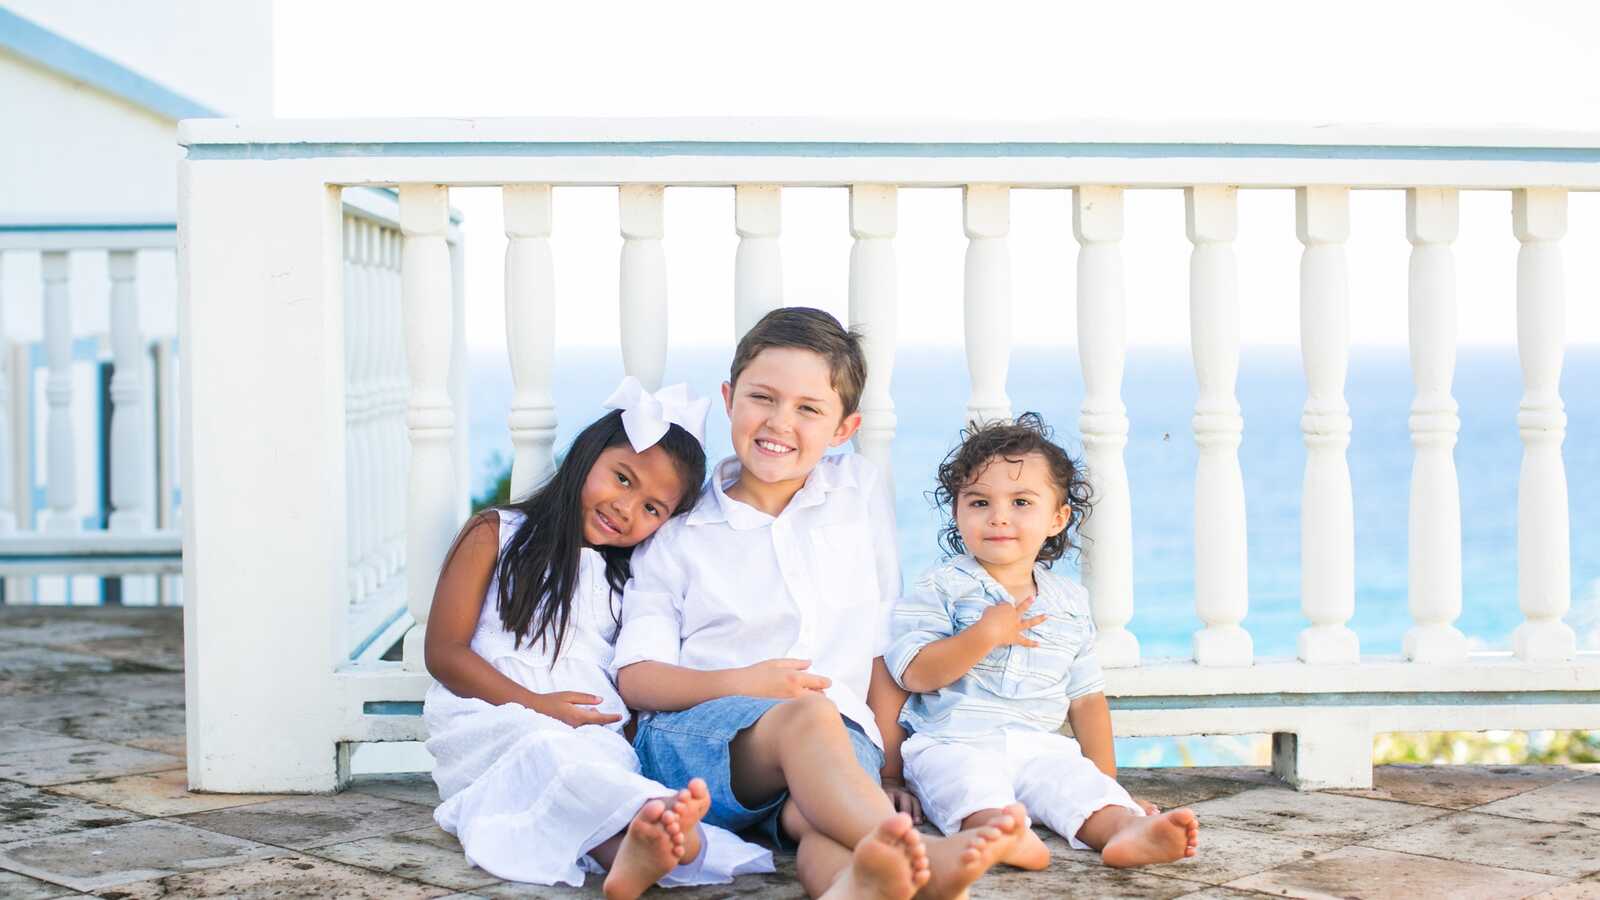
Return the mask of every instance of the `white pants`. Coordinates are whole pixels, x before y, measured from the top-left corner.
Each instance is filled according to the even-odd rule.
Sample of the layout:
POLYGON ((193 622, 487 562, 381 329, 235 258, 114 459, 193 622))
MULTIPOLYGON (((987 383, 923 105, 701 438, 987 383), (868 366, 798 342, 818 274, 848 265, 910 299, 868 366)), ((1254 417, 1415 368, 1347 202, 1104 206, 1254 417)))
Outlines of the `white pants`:
POLYGON ((1138 815, 1145 814, 1122 787, 1085 757, 1074 739, 1058 733, 1003 730, 973 741, 944 741, 915 733, 901 746, 907 782, 921 800, 925 816, 947 835, 960 830, 962 821, 971 814, 1021 801, 1032 819, 1041 822, 1068 840, 1074 849, 1091 849, 1076 837, 1085 820, 1096 811, 1111 806, 1123 807, 1138 815))

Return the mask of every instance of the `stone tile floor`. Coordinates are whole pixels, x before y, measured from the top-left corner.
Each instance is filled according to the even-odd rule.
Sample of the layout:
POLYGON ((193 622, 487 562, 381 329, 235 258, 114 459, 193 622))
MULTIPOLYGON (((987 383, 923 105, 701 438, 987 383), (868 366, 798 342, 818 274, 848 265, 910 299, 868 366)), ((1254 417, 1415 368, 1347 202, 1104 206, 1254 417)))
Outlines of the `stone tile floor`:
MULTIPOLYGON (((431 823, 432 783, 426 776, 371 776, 338 796, 195 795, 185 790, 181 611, 108 608, 57 609, 0 607, 0 897, 22 900, 91 894, 106 898, 251 897, 598 897, 597 882, 579 892, 505 883, 466 863, 457 843, 431 823)), ((1379 768, 1374 790, 1304 795, 1287 789, 1261 769, 1124 770, 1127 786, 1166 809, 1189 804, 1202 818, 1202 851, 1194 860, 1137 871, 1113 871, 1050 836, 1055 861, 1047 872, 992 874, 972 892, 979 898, 1087 897, 1188 898, 1303 897, 1600 898, 1600 767, 1394 767, 1379 768)), ((791 857, 783 857, 778 875, 748 878, 728 887, 672 892, 677 900, 718 897, 798 898, 791 857)))

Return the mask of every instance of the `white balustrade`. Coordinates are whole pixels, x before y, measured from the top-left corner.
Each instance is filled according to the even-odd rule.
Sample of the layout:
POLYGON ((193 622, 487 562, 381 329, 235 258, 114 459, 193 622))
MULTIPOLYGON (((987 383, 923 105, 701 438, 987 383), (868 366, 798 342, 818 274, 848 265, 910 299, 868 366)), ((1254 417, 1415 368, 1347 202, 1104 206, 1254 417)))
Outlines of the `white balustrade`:
POLYGON ((781 230, 781 189, 774 185, 742 185, 735 186, 735 225, 739 239, 735 261, 735 341, 741 338, 764 314, 783 306, 783 278, 779 237, 781 230))
POLYGON ((111 282, 111 334, 114 358, 114 371, 110 387, 113 409, 111 420, 111 491, 113 507, 107 526, 113 531, 143 531, 151 526, 151 517, 145 506, 153 475, 147 463, 146 449, 149 439, 145 416, 148 392, 144 375, 144 340, 140 329, 136 277, 136 257, 134 251, 113 251, 107 256, 111 282))
POLYGON ((1301 598, 1303 615, 1312 623, 1298 635, 1298 657, 1304 662, 1338 664, 1359 662, 1359 642, 1347 624, 1355 609, 1354 513, 1350 474, 1346 456, 1352 425, 1344 393, 1348 362, 1349 324, 1349 285, 1344 244, 1349 234, 1349 191, 1345 187, 1300 187, 1296 192, 1297 237, 1304 246, 1300 274, 1302 352, 1309 391, 1300 423, 1307 452, 1303 484, 1301 519, 1301 598))
POLYGON ((514 451, 509 498, 519 501, 544 481, 554 469, 554 443, 557 425, 552 388, 555 348, 556 307, 552 257, 549 242, 552 225, 551 188, 547 185, 508 185, 503 190, 505 231, 508 239, 505 262, 505 310, 508 348, 514 391, 508 424, 514 451))
POLYGON ((0 534, 8 534, 14 531, 17 525, 15 501, 13 495, 13 460, 11 444, 12 424, 8 351, 10 344, 5 321, 4 254, 0 252, 0 534))
POLYGON ((363 495, 367 498, 359 512, 363 519, 361 557, 363 576, 369 591, 376 591, 382 581, 384 565, 382 547, 382 475, 383 463, 381 426, 383 411, 383 398, 378 379, 382 362, 382 301, 378 276, 379 224, 362 220, 358 225, 358 249, 357 272, 361 286, 360 292, 365 315, 358 341, 357 390, 361 399, 361 415, 357 429, 362 460, 358 476, 363 483, 363 495))
POLYGON ((1561 451, 1567 421, 1559 391, 1565 336, 1565 278, 1560 242, 1567 228, 1567 192, 1555 189, 1524 189, 1513 191, 1513 226, 1521 245, 1517 260, 1517 335, 1524 390, 1517 418, 1524 449, 1518 488, 1517 542, 1519 606, 1525 618, 1512 637, 1517 657, 1530 662, 1571 660, 1576 651, 1576 633, 1562 619, 1570 606, 1570 540, 1567 483, 1561 451))
POLYGON ((361 415, 359 389, 355 375, 364 308, 360 301, 362 286, 357 274, 359 220, 353 216, 343 219, 343 276, 345 311, 344 344, 345 404, 347 440, 345 444, 346 486, 347 582, 350 601, 354 605, 366 592, 361 574, 362 524, 361 506, 368 499, 364 496, 357 435, 361 415))
POLYGON ((1444 188, 1421 188, 1406 191, 1407 237, 1412 246, 1409 268, 1409 344, 1415 391, 1409 422, 1414 453, 1408 515, 1408 596, 1413 625, 1405 634, 1403 650, 1407 659, 1421 663, 1456 663, 1467 659, 1467 638, 1453 625, 1462 608, 1461 502, 1453 453, 1461 422, 1451 390, 1456 354, 1457 320, 1455 265, 1451 246, 1458 233, 1459 211, 1457 191, 1444 188))
POLYGON ((964 295, 964 331, 967 361, 972 385, 966 420, 980 423, 1011 418, 1011 408, 1006 388, 1012 333, 1011 300, 1011 263, 1007 236, 1009 232, 1009 187, 1002 185, 966 185, 963 194, 963 223, 968 245, 965 256, 964 295))
POLYGON ((47 498, 49 507, 43 522, 43 530, 56 533, 81 531, 81 520, 76 511, 75 425, 73 420, 72 329, 68 253, 53 251, 42 253, 43 312, 48 368, 46 395, 49 408, 47 447, 47 498))
POLYGON ((381 304, 385 311, 383 338, 386 348, 387 374, 384 386, 383 441, 387 463, 385 478, 385 516, 386 566, 391 575, 402 571, 405 557, 407 515, 406 504, 409 443, 407 435, 406 409, 409 390, 406 372, 406 352, 401 291, 402 287, 400 267, 401 235, 395 228, 386 226, 382 232, 381 304))
POLYGON ((1119 187, 1085 186, 1072 191, 1073 232, 1080 246, 1077 270, 1077 338, 1085 391, 1079 419, 1086 467, 1094 497, 1092 514, 1080 525, 1083 582, 1089 592, 1097 633, 1096 654, 1103 667, 1118 668, 1139 665, 1140 653, 1137 637, 1126 627, 1133 615, 1132 513, 1124 454, 1130 425, 1121 396, 1126 340, 1126 302, 1121 244, 1124 220, 1123 192, 1119 187))
POLYGON ((897 228, 897 191, 890 185, 852 185, 850 189, 850 228, 853 239, 849 268, 849 324, 862 334, 868 375, 861 397, 862 424, 855 438, 857 448, 881 470, 892 487, 892 445, 897 421, 891 390, 898 317, 898 273, 893 241, 897 228))
POLYGON ((457 527, 453 449, 455 421, 448 386, 453 335, 452 278, 446 235, 449 223, 448 192, 444 186, 404 183, 399 189, 401 226, 404 236, 402 271, 404 316, 410 391, 407 419, 411 446, 408 489, 407 604, 416 626, 405 636, 404 663, 411 671, 424 671, 423 642, 435 580, 457 527))
POLYGON ((664 189, 657 185, 622 185, 619 190, 621 232, 624 239, 620 263, 620 287, 621 348, 625 374, 636 376, 647 390, 659 390, 664 372, 668 340, 667 299, 667 281, 664 252, 661 243, 663 235, 664 189))
POLYGON ((1190 326, 1198 394, 1193 426, 1199 450, 1195 492, 1195 603, 1204 628, 1194 634, 1194 658, 1201 666, 1244 666, 1253 662, 1253 640, 1241 625, 1248 608, 1245 498, 1238 452, 1244 426, 1235 392, 1240 344, 1236 262, 1232 244, 1237 230, 1237 190, 1230 186, 1207 185, 1185 188, 1187 232, 1193 246, 1190 270, 1190 326))

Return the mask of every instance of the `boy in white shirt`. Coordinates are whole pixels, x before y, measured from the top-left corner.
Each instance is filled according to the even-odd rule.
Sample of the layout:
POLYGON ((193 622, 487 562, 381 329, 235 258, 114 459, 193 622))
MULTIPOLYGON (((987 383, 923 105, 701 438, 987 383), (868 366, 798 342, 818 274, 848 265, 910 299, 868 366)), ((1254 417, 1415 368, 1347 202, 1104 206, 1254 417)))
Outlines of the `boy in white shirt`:
POLYGON ((821 310, 787 307, 768 314, 740 341, 724 391, 735 457, 719 463, 694 510, 667 523, 634 554, 614 662, 620 693, 631 707, 656 713, 642 717, 635 744, 647 777, 688 770, 709 782, 713 806, 705 821, 736 831, 756 827, 798 841, 797 873, 811 896, 911 897, 957 898, 1020 839, 1025 815, 1019 805, 978 828, 923 842, 896 806, 915 813, 915 803, 900 781, 898 716, 906 695, 892 680, 882 658, 901 581, 888 488, 873 465, 857 454, 823 455, 852 437, 862 419, 857 408, 866 373, 858 338, 821 310))

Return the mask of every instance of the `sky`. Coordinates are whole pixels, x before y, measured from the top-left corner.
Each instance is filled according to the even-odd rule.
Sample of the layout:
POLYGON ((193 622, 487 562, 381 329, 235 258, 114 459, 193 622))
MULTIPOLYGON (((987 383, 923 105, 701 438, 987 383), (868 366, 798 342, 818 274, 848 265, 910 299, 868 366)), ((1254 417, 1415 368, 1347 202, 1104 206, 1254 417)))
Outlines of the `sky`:
MULTIPOLYGON (((967 120, 1112 118, 1136 121, 1212 120, 1539 127, 1600 132, 1600 5, 1583 2, 1386 2, 864 3, 519 3, 458 0, 445 7, 435 3, 277 0, 275 12, 275 113, 281 117, 466 116, 934 116, 967 120)), ((731 343, 734 235, 732 189, 669 188, 665 209, 671 343, 731 343)), ((557 189, 553 241, 561 343, 604 345, 617 342, 618 205, 614 188, 557 189)), ((961 343, 963 238, 959 190, 900 191, 900 343, 961 343)), ((1073 344, 1076 244, 1071 235, 1069 191, 1018 191, 1012 193, 1013 329, 1019 343, 1073 344)), ((1186 345, 1188 253, 1180 191, 1129 191, 1124 248, 1130 344, 1186 345)), ((1298 265, 1292 191, 1241 191, 1237 255, 1244 344, 1298 344, 1298 265)), ((1407 258, 1401 191, 1354 191, 1349 258, 1353 344, 1405 344, 1407 258)), ((1464 192, 1457 252, 1462 344, 1496 344, 1515 340, 1515 253, 1507 192, 1464 192)), ((845 314, 849 239, 844 189, 787 189, 783 197, 785 300, 845 314)), ((469 346, 475 351, 504 350, 503 225, 496 188, 452 189, 452 203, 465 215, 469 346)), ((1600 344, 1600 193, 1573 193, 1566 247, 1568 341, 1600 344)))

